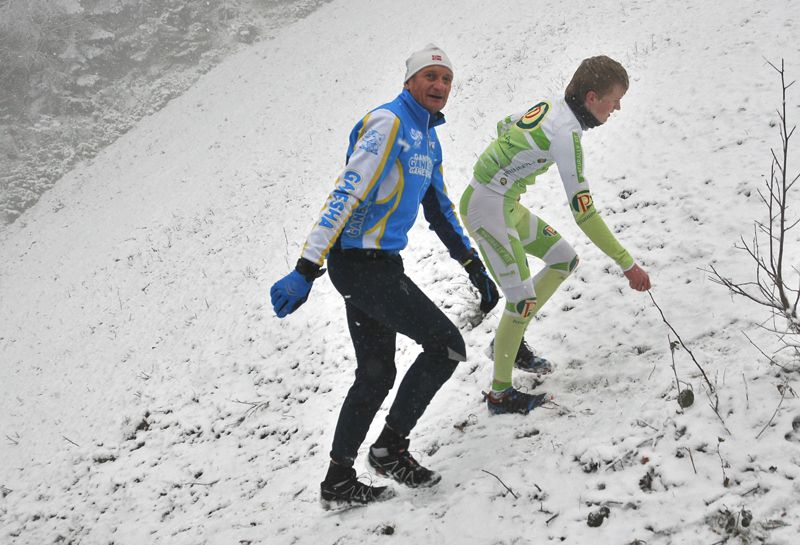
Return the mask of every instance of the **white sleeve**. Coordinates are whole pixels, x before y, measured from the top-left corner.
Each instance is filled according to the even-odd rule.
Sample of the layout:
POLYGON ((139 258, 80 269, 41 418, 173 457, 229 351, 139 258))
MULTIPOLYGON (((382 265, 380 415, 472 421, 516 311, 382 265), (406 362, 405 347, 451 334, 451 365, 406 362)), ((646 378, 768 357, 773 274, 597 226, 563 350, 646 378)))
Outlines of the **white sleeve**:
POLYGON ((379 109, 370 113, 356 125, 351 134, 351 150, 347 165, 340 176, 336 180, 335 185, 322 208, 319 218, 313 227, 302 250, 302 257, 321 265, 353 212, 374 190, 390 168, 399 152, 399 146, 395 145, 400 124, 399 118, 389 110, 379 109))

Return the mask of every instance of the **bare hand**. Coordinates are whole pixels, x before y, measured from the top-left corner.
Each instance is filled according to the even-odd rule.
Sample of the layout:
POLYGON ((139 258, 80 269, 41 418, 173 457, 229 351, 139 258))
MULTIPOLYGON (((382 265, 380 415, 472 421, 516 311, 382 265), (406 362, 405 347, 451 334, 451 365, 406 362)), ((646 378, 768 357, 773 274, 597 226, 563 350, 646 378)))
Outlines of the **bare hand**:
POLYGON ((629 284, 631 288, 637 291, 648 291, 651 287, 649 276, 640 266, 635 264, 632 268, 624 272, 624 274, 629 281, 629 284))

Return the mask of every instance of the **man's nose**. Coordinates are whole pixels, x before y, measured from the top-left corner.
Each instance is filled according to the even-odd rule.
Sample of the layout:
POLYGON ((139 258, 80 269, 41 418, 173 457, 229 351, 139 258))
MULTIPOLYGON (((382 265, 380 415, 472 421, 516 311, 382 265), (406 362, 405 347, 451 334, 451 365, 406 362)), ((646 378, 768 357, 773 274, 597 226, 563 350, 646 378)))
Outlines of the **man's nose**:
POLYGON ((447 89, 447 83, 442 79, 438 79, 434 81, 434 86, 436 90, 443 91, 447 89))

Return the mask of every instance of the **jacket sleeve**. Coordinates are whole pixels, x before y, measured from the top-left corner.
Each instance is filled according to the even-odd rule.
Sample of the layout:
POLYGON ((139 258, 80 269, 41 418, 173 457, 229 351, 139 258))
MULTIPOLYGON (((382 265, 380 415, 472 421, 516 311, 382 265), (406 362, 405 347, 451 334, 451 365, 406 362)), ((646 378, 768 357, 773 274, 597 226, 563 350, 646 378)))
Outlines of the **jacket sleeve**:
POLYGON ((335 182, 334 187, 323 205, 319 218, 314 225, 303 247, 301 257, 321 266, 353 212, 360 204, 369 198, 391 167, 400 152, 400 147, 397 142, 397 136, 400 125, 399 117, 387 110, 379 109, 370 113, 356 125, 351 133, 347 165, 335 182))
POLYGON ((431 228, 447 248, 450 256, 461 263, 465 262, 473 256, 473 250, 456 215, 454 205, 448 196, 444 182, 441 162, 440 160, 433 170, 431 183, 422 200, 424 216, 429 223, 431 228))
POLYGON ((577 224, 592 242, 602 251, 612 259, 624 270, 630 269, 634 265, 634 260, 616 238, 597 211, 594 205, 588 182, 584 177, 583 170, 584 165, 580 134, 577 129, 571 130, 567 127, 557 132, 551 143, 551 150, 562 180, 570 208, 577 224))

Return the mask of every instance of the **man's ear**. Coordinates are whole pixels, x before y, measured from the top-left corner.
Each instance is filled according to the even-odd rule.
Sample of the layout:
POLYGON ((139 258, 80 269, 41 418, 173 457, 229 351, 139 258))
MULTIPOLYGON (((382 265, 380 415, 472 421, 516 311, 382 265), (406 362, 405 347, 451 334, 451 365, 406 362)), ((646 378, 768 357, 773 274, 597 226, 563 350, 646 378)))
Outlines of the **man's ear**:
POLYGON ((596 103, 599 99, 600 98, 598 94, 594 90, 590 90, 586 93, 585 100, 584 104, 592 104, 596 103))

